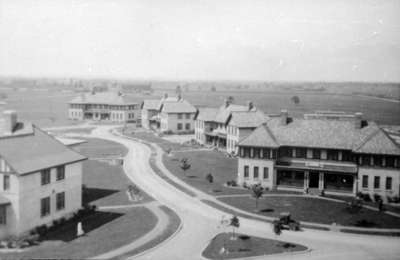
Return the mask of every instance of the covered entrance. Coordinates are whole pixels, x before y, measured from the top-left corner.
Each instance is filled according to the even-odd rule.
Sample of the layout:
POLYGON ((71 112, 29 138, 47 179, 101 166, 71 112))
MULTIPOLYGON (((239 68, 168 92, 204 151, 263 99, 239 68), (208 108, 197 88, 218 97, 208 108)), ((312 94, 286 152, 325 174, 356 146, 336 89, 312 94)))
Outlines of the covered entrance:
POLYGON ((309 174, 309 182, 308 187, 311 188, 319 188, 319 182, 320 176, 319 172, 314 171, 310 171, 309 174))

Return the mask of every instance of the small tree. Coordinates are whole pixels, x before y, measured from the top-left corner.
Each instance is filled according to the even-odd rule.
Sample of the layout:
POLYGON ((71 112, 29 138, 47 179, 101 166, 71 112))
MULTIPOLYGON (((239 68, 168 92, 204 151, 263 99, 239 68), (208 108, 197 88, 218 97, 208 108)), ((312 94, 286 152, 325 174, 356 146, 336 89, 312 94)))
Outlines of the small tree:
POLYGON ((213 175, 210 173, 206 175, 206 179, 209 183, 213 183, 213 179, 214 179, 213 175))
POLYGON ((228 96, 228 98, 227 99, 230 104, 233 104, 234 102, 234 97, 232 96, 228 96))
POLYGON ((235 235, 235 228, 239 228, 240 226, 240 222, 237 216, 234 215, 230 220, 230 224, 228 225, 232 226, 232 237, 230 238, 234 239, 236 238, 235 235))
POLYGON ((300 98, 297 96, 293 96, 291 99, 294 104, 297 105, 300 103, 300 98))
POLYGON ((264 192, 264 188, 260 185, 262 184, 253 184, 251 188, 252 194, 256 201, 256 210, 258 210, 258 200, 261 196, 262 198, 262 196, 264 192))
POLYGON ((186 176, 186 172, 189 168, 190 170, 191 164, 188 163, 188 158, 182 158, 181 160, 181 164, 180 166, 183 171, 184 171, 184 175, 186 176))

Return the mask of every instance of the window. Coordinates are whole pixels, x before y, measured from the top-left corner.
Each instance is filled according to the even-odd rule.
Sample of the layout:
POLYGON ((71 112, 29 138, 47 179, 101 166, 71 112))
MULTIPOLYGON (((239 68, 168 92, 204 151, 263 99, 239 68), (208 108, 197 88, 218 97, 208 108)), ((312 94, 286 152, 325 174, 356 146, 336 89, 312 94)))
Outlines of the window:
POLYGON ((327 159, 330 160, 338 160, 338 151, 334 150, 328 150, 327 153, 327 159))
POLYGON ((362 178, 362 187, 364 188, 368 188, 368 175, 363 175, 362 178))
POLYGON ((65 179, 65 167, 64 165, 62 166, 57 167, 57 181, 60 180, 65 179))
POLYGON ((392 190, 392 177, 386 177, 386 190, 392 190))
POLYGON ((0 208, 0 225, 6 225, 7 223, 7 212, 6 207, 5 205, 1 205, 0 208))
POLYGON ((296 158, 306 158, 306 149, 302 148, 296 148, 295 150, 295 154, 296 158))
POLYGON ((361 164, 365 166, 370 166, 371 164, 371 157, 369 156, 362 156, 361 159, 361 164))
POLYGON ((42 217, 46 216, 50 214, 50 197, 45 197, 47 198, 42 198, 41 201, 41 217, 42 217))
POLYGON ((56 206, 57 210, 61 210, 65 208, 65 192, 61 192, 56 194, 56 206))
POLYGON ((182 130, 182 123, 178 123, 177 125, 177 129, 180 130, 182 130))
POLYGON ((374 156, 373 159, 374 166, 381 166, 383 165, 383 161, 381 156, 374 156))
POLYGON ((253 175, 254 179, 258 179, 259 177, 259 167, 257 166, 254 167, 254 171, 253 175))
POLYGON ((190 130, 190 123, 186 123, 185 125, 185 129, 188 130, 190 130))
POLYGON ((254 148, 254 155, 256 158, 260 158, 260 149, 258 148, 254 148))
POLYGON ((249 166, 245 165, 247 166, 244 166, 244 178, 249 178, 249 166))
POLYGON ((285 148, 281 148, 279 151, 280 157, 292 157, 292 150, 291 148, 283 147, 285 148))
POLYGON ((10 189, 10 176, 8 175, 4 175, 3 178, 3 190, 6 191, 10 189))
POLYGON ((46 170, 42 170, 41 173, 41 185, 45 185, 50 183, 50 169, 44 169, 46 170))
POLYGON ((187 113, 186 115, 186 119, 190 119, 191 116, 190 113, 187 113))
POLYGON ((269 159, 270 157, 270 149, 263 149, 263 158, 269 159))
POLYGON ((379 176, 375 176, 374 179, 374 189, 379 189, 380 187, 380 177, 379 176))
POLYGON ((388 156, 390 157, 386 157, 385 159, 386 165, 386 167, 394 167, 394 157, 388 156))
POLYGON ((313 159, 320 159, 321 157, 321 150, 317 149, 313 149, 313 159))
POLYGON ((264 167, 263 170, 263 179, 268 179, 269 177, 269 168, 268 167, 264 167))
POLYGON ((178 113, 178 119, 182 119, 182 114, 180 113, 178 113))

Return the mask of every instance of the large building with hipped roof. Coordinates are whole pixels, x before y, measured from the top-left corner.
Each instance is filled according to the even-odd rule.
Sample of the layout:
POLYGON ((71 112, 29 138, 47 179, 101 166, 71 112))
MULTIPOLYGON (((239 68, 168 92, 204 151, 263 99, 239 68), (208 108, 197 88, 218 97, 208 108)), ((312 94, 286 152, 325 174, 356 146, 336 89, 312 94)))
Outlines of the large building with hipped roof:
POLYGON ((238 150, 237 145, 239 141, 246 137, 261 124, 265 123, 268 117, 263 112, 256 108, 252 102, 250 102, 246 105, 237 105, 225 100, 224 104, 218 108, 200 108, 195 120, 195 139, 202 144, 212 146, 230 153, 236 154, 238 150))
POLYGON ((83 93, 69 102, 68 118, 72 120, 84 120, 105 121, 123 123, 140 123, 140 104, 131 96, 125 95, 120 92, 104 92, 98 93, 93 91, 89 93, 83 93))
POLYGON ((239 142, 238 177, 238 183, 249 185, 259 183, 270 189, 282 189, 299 190, 318 194, 325 193, 354 195, 360 192, 372 194, 378 194, 385 197, 392 197, 399 196, 400 178, 400 147, 389 135, 374 122, 364 120, 361 113, 350 114, 322 111, 306 115, 302 118, 290 118, 287 111, 283 110, 279 116, 271 116, 267 122, 259 126, 248 136, 239 142))
POLYGON ((169 97, 165 93, 161 100, 144 100, 141 107, 142 109, 142 126, 147 129, 151 129, 166 133, 173 133, 180 134, 184 133, 189 134, 194 132, 194 118, 197 113, 197 108, 179 95, 175 97, 169 97))
POLYGON ((11 236, 19 236, 40 225, 51 224, 53 220, 68 216, 82 207, 82 163, 86 158, 63 144, 59 141, 31 123, 18 121, 16 111, 0 111, 0 232, 0 238, 11 236))

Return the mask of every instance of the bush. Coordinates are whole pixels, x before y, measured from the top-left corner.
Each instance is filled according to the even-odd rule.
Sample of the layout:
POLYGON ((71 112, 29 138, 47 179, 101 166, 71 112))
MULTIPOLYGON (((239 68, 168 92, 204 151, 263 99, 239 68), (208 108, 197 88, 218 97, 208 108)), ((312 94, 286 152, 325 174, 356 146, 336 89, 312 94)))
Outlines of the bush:
POLYGON ((370 195, 367 193, 358 192, 357 194, 357 198, 358 197, 364 201, 365 202, 370 202, 372 201, 370 195))
POLYGON ((378 202, 383 199, 381 197, 379 194, 375 194, 373 195, 375 203, 376 202, 378 202))
POLYGON ((400 198, 397 196, 392 196, 394 197, 390 196, 387 196, 387 199, 389 203, 400 203, 400 198))
POLYGON ((231 181, 227 181, 226 184, 228 186, 233 187, 237 187, 238 185, 236 181, 234 180, 229 180, 231 181))
POLYGON ((213 183, 214 178, 212 174, 210 173, 208 174, 207 174, 205 178, 206 178, 206 179, 209 183, 213 183))
POLYGON ((38 236, 42 236, 41 237, 46 235, 48 231, 48 227, 47 226, 43 224, 43 225, 37 227, 36 229, 36 233, 40 235, 38 236))
POLYGON ((357 221, 355 225, 355 226, 360 227, 372 227, 376 225, 374 222, 366 220, 367 219, 364 219, 357 221))

